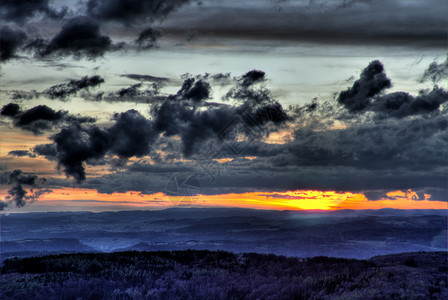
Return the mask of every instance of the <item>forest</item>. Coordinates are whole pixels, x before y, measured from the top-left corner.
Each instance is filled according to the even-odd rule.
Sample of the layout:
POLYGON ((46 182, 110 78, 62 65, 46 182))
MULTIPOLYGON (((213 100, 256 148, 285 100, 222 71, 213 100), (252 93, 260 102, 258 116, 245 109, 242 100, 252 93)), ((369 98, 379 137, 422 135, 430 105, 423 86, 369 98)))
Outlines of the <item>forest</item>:
POLYGON ((378 256, 363 260, 325 257, 304 258, 280 256, 271 254, 237 253, 222 251, 194 250, 181 251, 161 251, 145 252, 131 251, 107 253, 82 253, 51 255, 21 258, 11 258, 3 261, 1 272, 1 299, 8 299, 404 299, 448 299, 447 278, 447 252, 424 252, 406 253, 378 256))

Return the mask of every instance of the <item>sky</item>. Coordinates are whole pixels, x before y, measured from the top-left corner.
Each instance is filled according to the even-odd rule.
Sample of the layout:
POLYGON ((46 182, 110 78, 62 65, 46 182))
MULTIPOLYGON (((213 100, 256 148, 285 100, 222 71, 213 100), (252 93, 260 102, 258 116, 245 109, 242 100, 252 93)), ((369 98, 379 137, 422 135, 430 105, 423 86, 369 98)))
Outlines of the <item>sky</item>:
POLYGON ((448 109, 447 2, 443 0, 414 1, 394 0, 296 0, 200 1, 178 0, 125 1, 111 0, 59 1, 39 0, 3 0, 0 4, 1 107, 0 112, 0 213, 50 211, 87 211, 159 209, 175 206, 219 206, 287 210, 318 209, 447 209, 448 193, 448 109))

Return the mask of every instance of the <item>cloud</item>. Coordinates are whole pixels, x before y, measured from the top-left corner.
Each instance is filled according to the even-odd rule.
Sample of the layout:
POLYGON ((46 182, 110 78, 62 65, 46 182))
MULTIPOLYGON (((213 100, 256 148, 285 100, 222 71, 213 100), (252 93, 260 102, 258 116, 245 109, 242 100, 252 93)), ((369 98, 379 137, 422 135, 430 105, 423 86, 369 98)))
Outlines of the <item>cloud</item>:
POLYGON ((50 190, 42 190, 39 188, 39 184, 45 183, 45 179, 40 179, 35 175, 26 175, 22 174, 22 170, 15 170, 9 174, 7 178, 8 185, 12 186, 8 191, 8 195, 5 197, 6 201, 0 201, 0 211, 5 210, 12 206, 19 208, 24 206, 28 203, 36 200, 42 195, 46 193, 51 192, 50 190), (23 188, 24 185, 29 186, 30 190, 28 191, 23 188))
POLYGON ((90 77, 86 76, 83 77, 79 80, 71 80, 67 83, 63 84, 60 84, 52 86, 43 92, 45 94, 52 99, 57 98, 64 102, 68 97, 77 93, 78 91, 91 88, 91 87, 95 87, 103 83, 104 83, 104 79, 97 75, 95 75, 90 77))
POLYGON ((190 77, 185 79, 182 88, 174 95, 169 96, 162 104, 153 110, 155 128, 168 136, 179 135, 182 141, 182 152, 187 157, 195 153, 202 143, 220 135, 223 140, 242 138, 250 139, 262 136, 274 128, 267 127, 262 130, 252 130, 251 127, 270 125, 282 125, 289 119, 280 104, 270 97, 261 98, 260 93, 268 94, 264 91, 250 89, 251 94, 241 98, 240 89, 248 89, 239 85, 226 95, 227 101, 237 101, 236 105, 228 105, 208 106, 204 104, 209 97, 211 86, 203 79, 197 79, 190 77), (208 109, 202 110, 197 108, 205 105, 208 109))
POLYGON ((15 121, 15 126, 19 127, 26 130, 30 131, 36 134, 42 134, 44 131, 52 129, 55 125, 59 123, 69 114, 65 111, 55 111, 47 106, 43 105, 38 105, 19 114, 15 121))
POLYGON ((86 57, 92 59, 103 55, 106 51, 114 49, 111 38, 100 33, 100 25, 95 21, 87 17, 75 17, 62 26, 61 30, 46 46, 39 54, 43 57, 50 56, 67 56, 72 55, 76 58, 86 57))
MULTIPOLYGON (((203 181, 202 192, 212 194, 231 192, 275 191, 309 189, 360 192, 384 192, 413 189, 419 196, 432 190, 435 196, 430 200, 439 200, 446 187, 448 137, 446 101, 447 91, 438 87, 414 95, 404 92, 384 93, 390 82, 380 61, 373 61, 363 70, 359 79, 341 96, 329 101, 313 101, 285 109, 264 85, 267 80, 263 71, 249 72, 231 80, 232 84, 219 102, 212 97, 213 87, 221 82, 210 74, 198 76, 185 75, 183 84, 176 93, 168 95, 157 94, 158 101, 149 102, 149 117, 132 110, 114 115, 111 126, 102 129, 95 125, 75 124, 63 129, 52 137, 53 143, 34 148, 32 152, 55 160, 66 175, 82 183, 88 177, 85 169, 87 165, 105 164, 113 168, 114 173, 89 179, 83 185, 106 193, 134 190, 146 193, 163 192, 171 175, 185 176, 192 173, 203 181), (280 144, 269 144, 269 135, 280 130, 289 131, 291 137, 280 144), (129 164, 128 158, 141 157, 139 161, 129 164), (365 103, 360 111, 359 103, 365 103)), ((123 93, 131 99, 144 89, 143 83, 124 89, 123 93)), ((223 80, 228 81, 230 76, 225 75, 223 80)), ((14 106, 9 108, 14 115, 14 106)))
POLYGON ((169 81, 170 80, 169 78, 153 76, 152 75, 136 74, 122 74, 119 76, 128 78, 130 79, 139 81, 143 82, 144 81, 160 83, 164 83, 169 81))
POLYGON ((14 151, 10 151, 9 150, 8 155, 12 156, 21 157, 29 156, 27 157, 35 157, 35 155, 27 150, 12 150, 14 151))
POLYGON ((187 78, 184 82, 181 89, 178 91, 177 96, 178 97, 194 100, 192 101, 196 102, 200 102, 210 98, 211 87, 209 83, 201 79, 197 80, 193 78, 187 78))
MULTIPOLYGON (((56 158, 59 167, 69 176, 80 182, 86 179, 84 164, 92 164, 108 155, 116 155, 124 160, 133 157, 139 157, 149 155, 155 159, 160 159, 157 153, 152 153, 151 146, 166 147, 166 143, 161 144, 160 140, 176 136, 180 138, 182 154, 187 157, 198 153, 205 142, 211 139, 217 139, 220 132, 228 129, 242 134, 249 138, 259 138, 287 121, 286 113, 278 102, 270 98, 256 101, 250 98, 237 101, 244 102, 233 105, 205 105, 210 97, 211 85, 203 78, 187 77, 178 92, 164 97, 162 101, 153 104, 150 111, 151 117, 147 119, 134 109, 113 116, 113 125, 103 130, 94 125, 86 126, 75 124, 64 129, 50 138, 54 141, 57 154, 56 158), (273 128, 267 127, 264 133, 252 137, 253 130, 248 130, 248 127, 262 127, 271 124, 273 128), (230 122, 234 122, 236 115, 240 123, 232 123, 232 128, 227 128, 230 122), (280 112, 280 116, 270 111, 280 112)), ((120 96, 133 98, 140 96, 138 88, 141 83, 119 91, 120 96)), ((232 141, 237 136, 223 134, 220 139, 232 141)), ((164 149, 168 151, 173 149, 164 149)))
POLYGON ((106 21, 114 21, 129 25, 145 21, 151 21, 162 20, 169 14, 185 4, 191 2, 188 0, 159 0, 145 1, 133 0, 124 2, 119 0, 89 0, 87 4, 87 12, 90 17, 106 21))
POLYGON ((145 103, 152 103, 161 102, 166 98, 159 95, 160 91, 164 84, 161 82, 155 82, 150 85, 150 88, 143 88, 144 86, 141 82, 114 92, 110 92, 106 94, 102 91, 96 94, 84 93, 81 95, 85 100, 98 102, 102 101, 111 102, 122 102, 145 103))
POLYGON ((20 106, 17 104, 13 103, 9 103, 9 104, 3 106, 1 110, 1 114, 2 116, 11 117, 15 117, 20 114, 20 106))
POLYGON ((392 86, 391 81, 385 73, 382 63, 376 60, 371 62, 362 72, 360 78, 354 82, 352 87, 340 93, 337 99, 338 103, 345 107, 350 113, 360 113, 370 111, 377 113, 376 117, 385 118, 390 117, 401 118, 421 114, 428 114, 438 112, 441 105, 448 101, 448 92, 436 86, 430 91, 421 91, 418 96, 413 96, 405 92, 396 92, 388 94, 384 94, 384 90, 392 86))
POLYGON ((39 97, 39 93, 35 90, 28 91, 20 90, 13 90, 12 93, 12 99, 15 100, 31 100, 39 97))
POLYGON ((25 32, 19 29, 15 30, 7 26, 2 26, 0 29, 0 45, 1 43, 0 52, 0 58, 3 62, 17 57, 16 53, 25 42, 27 40, 27 36, 25 32))
POLYGON ((435 112, 439 112, 439 109, 442 104, 448 102, 448 92, 436 86, 430 91, 423 91, 416 97, 404 92, 396 92, 379 97, 372 103, 368 109, 377 112, 383 117, 388 117, 403 118, 409 116, 421 114, 429 114, 435 112))
POLYGON ((251 70, 239 78, 239 81, 242 86, 247 87, 248 87, 258 82, 266 81, 265 80, 265 72, 258 70, 251 70))
POLYGON ((140 113, 135 110, 130 110, 126 112, 114 115, 115 124, 109 128, 107 130, 111 138, 111 147, 110 149, 111 153, 115 154, 122 158, 126 159, 134 156, 138 157, 149 154, 151 144, 155 139, 158 133, 153 129, 151 121, 142 116, 140 113))
POLYGON ((79 124, 75 124, 63 129, 58 133, 50 137, 54 142, 57 154, 56 159, 58 163, 58 168, 62 168, 64 172, 67 176, 72 176, 76 181, 81 182, 85 180, 86 176, 84 162, 91 163, 102 158, 107 154, 116 155, 123 159, 134 156, 138 157, 149 154, 151 143, 154 139, 156 134, 153 130, 150 121, 145 118, 135 110, 130 110, 113 116, 115 124, 106 129, 101 129, 93 125, 88 127, 84 127, 79 124))
POLYGON ((26 21, 40 14, 51 18, 62 18, 67 12, 67 8, 63 8, 58 11, 53 8, 51 8, 49 4, 51 2, 48 0, 2 0, 0 3, 0 18, 5 21, 12 21, 17 23, 22 24, 26 21))
POLYGON ((60 110, 56 111, 45 105, 39 105, 24 111, 21 110, 19 105, 14 103, 10 103, 2 107, 0 115, 7 117, 13 120, 14 126, 32 132, 36 135, 42 134, 46 131, 52 130, 56 126, 66 123, 76 122, 79 123, 91 123, 97 121, 93 118, 89 117, 74 116, 67 113, 69 112, 60 110))
POLYGON ((384 72, 384 68, 381 62, 376 60, 369 63, 369 65, 362 71, 360 79, 355 81, 352 87, 340 93, 338 98, 338 102, 347 108, 351 112, 361 112, 369 106, 372 98, 391 86, 391 82, 384 72))
POLYGON ((158 47, 157 40, 163 36, 163 32, 160 30, 152 28, 148 28, 140 32, 140 33, 138 37, 135 41, 139 48, 144 49, 156 48, 158 47))
POLYGON ((448 189, 432 188, 423 188, 425 189, 410 190, 412 189, 402 190, 379 190, 363 192, 368 200, 372 201, 383 200, 383 199, 390 200, 398 200, 402 199, 417 200, 443 201, 448 202, 448 189))
POLYGON ((56 158, 57 153, 56 148, 54 144, 39 144, 41 145, 36 145, 32 150, 32 152, 38 155, 44 156, 47 160, 55 160, 56 158))
POLYGON ((437 61, 432 62, 424 72, 423 77, 422 75, 421 82, 422 82, 430 80, 435 83, 440 81, 442 79, 446 78, 448 75, 448 55, 444 62, 440 63, 435 62, 437 61))
POLYGON ((104 79, 100 76, 96 75, 88 76, 87 75, 78 80, 73 79, 66 83, 54 85, 45 90, 41 92, 38 92, 35 90, 28 91, 24 90, 15 90, 11 91, 13 100, 30 100, 35 99, 42 95, 43 95, 51 99, 58 99, 61 101, 67 101, 69 97, 75 95, 81 91, 85 91, 89 92, 90 88, 96 87, 104 83, 104 79))
POLYGON ((95 126, 93 126, 87 129, 82 128, 80 124, 75 124, 65 128, 50 138, 54 141, 57 154, 56 158, 58 163, 58 168, 63 168, 64 173, 68 176, 73 176, 73 178, 79 182, 85 180, 85 170, 83 166, 83 162, 92 159, 102 158, 110 147, 110 141, 107 133, 95 126))
POLYGON ((242 4, 237 1, 223 5, 218 1, 205 1, 200 9, 186 9, 181 18, 168 19, 161 28, 167 33, 199 32, 203 37, 212 36, 216 38, 229 38, 247 40, 307 42, 322 44, 391 45, 446 49, 446 19, 444 13, 448 8, 448 4, 443 0, 432 0, 421 2, 413 2, 397 0, 355 1, 350 5, 341 6, 341 1, 285 1, 280 5, 281 9, 268 5, 262 1, 252 1, 242 4))

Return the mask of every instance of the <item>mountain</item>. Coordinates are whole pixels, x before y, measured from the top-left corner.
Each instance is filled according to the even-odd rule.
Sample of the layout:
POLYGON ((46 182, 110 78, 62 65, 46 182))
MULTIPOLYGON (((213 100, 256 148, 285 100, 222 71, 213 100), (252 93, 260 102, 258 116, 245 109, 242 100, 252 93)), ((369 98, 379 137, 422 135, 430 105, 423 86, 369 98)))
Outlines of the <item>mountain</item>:
POLYGON ((61 253, 84 252, 93 252, 96 250, 93 248, 85 245, 81 243, 77 239, 73 238, 52 238, 48 239, 26 239, 10 241, 1 241, 1 250, 2 260, 8 257, 17 256, 25 256, 34 255, 46 253, 61 253))
POLYGON ((447 210, 394 210, 390 209, 357 211, 353 210, 331 211, 277 211, 231 208, 187 208, 179 207, 157 211, 128 211, 95 213, 89 212, 66 212, 11 214, 2 216, 1 240, 2 252, 35 251, 69 251, 73 252, 96 251, 106 252, 126 250, 222 250, 236 252, 253 252, 302 257, 325 256, 356 258, 368 258, 373 256, 404 252, 423 251, 447 251, 447 210), (35 241, 36 246, 27 246, 25 241, 35 241), (57 240, 66 238, 78 240, 79 244, 71 240, 57 240))

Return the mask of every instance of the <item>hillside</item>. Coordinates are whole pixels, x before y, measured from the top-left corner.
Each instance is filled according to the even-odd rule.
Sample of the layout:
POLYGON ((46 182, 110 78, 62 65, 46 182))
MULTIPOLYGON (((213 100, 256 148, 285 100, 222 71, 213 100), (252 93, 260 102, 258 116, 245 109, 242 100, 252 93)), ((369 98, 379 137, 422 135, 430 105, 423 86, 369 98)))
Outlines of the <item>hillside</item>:
POLYGON ((1 241, 2 259, 17 256, 25 256, 66 252, 106 252, 136 250, 141 251, 165 251, 193 249, 198 250, 221 250, 233 252, 252 252, 301 257, 326 256, 364 259, 372 256, 406 252, 424 252, 447 251, 447 210, 381 210, 349 211, 270 211, 232 208, 172 208, 158 211, 129 211, 96 213, 86 212, 32 213, 24 214, 11 214, 2 216, 1 241))
POLYGON ((367 260, 319 257, 305 259, 252 253, 237 254, 221 251, 206 251, 188 250, 179 251, 95 253, 91 254, 79 253, 5 260, 2 269, 1 291, 2 299, 182 299, 370 299, 374 298, 395 299, 403 298, 420 299, 448 299, 448 292, 446 279, 447 265, 447 252, 434 252, 406 253, 374 257, 367 260))

